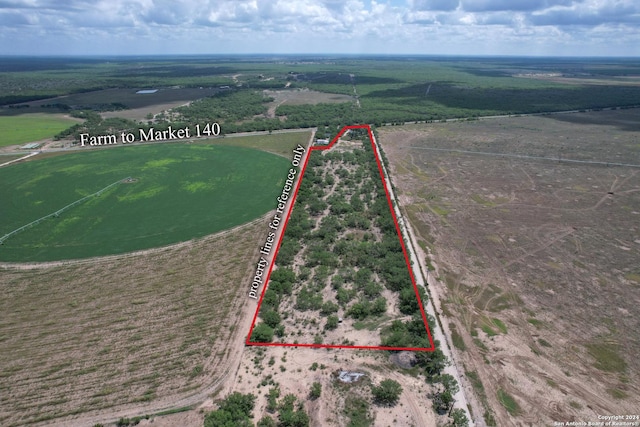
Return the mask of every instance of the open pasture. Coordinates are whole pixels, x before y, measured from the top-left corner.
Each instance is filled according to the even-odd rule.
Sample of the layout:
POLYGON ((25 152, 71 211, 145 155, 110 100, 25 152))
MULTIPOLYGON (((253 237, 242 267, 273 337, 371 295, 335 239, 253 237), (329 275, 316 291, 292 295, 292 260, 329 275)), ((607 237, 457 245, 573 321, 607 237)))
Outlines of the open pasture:
POLYGON ((268 105, 268 109, 266 116, 271 118, 275 117, 277 108, 283 105, 295 106, 296 105, 314 105, 322 103, 329 104, 353 102, 354 98, 348 95, 322 92, 305 88, 303 89, 263 90, 264 95, 273 99, 268 105))
POLYGON ((323 103, 336 103, 351 102, 353 101, 353 97, 346 95, 327 93, 306 89, 294 89, 290 90, 264 90, 265 95, 275 98, 274 102, 281 103, 285 103, 289 105, 314 104, 323 103))
POLYGON ((220 138, 210 139, 205 142, 209 144, 233 146, 258 149, 282 156, 291 160, 292 152, 299 144, 306 146, 312 136, 312 131, 308 130, 298 132, 285 132, 269 134, 242 136, 237 136, 233 134, 220 138))
POLYGON ((639 407, 640 349, 638 313, 640 300, 640 167, 607 167, 607 161, 640 165, 637 122, 640 118, 640 109, 542 117, 527 117, 426 125, 413 125, 380 130, 380 141, 392 165, 392 175, 406 213, 423 248, 432 252, 437 263, 444 323, 455 325, 455 343, 466 371, 478 376, 474 385, 489 412, 493 412, 498 425, 513 425, 511 401, 519 406, 517 418, 524 424, 541 425, 563 420, 594 420, 601 413, 624 414, 639 407), (568 163, 569 159, 604 162, 604 164, 568 163))
POLYGON ((0 199, 6 201, 0 231, 3 235, 126 178, 131 178, 112 187, 102 193, 64 211, 58 217, 45 220, 8 238, 0 248, 0 261, 44 261, 89 257, 128 252, 165 245, 211 234, 253 220, 273 208, 273 201, 281 188, 288 162, 283 157, 249 148, 201 144, 157 144, 120 147, 61 155, 14 165, 0 169, 0 199))
POLYGON ((78 120, 63 116, 62 114, 55 114, 35 113, 37 114, 4 115, 0 115, 0 147, 2 147, 36 141, 51 137, 75 124, 78 120))

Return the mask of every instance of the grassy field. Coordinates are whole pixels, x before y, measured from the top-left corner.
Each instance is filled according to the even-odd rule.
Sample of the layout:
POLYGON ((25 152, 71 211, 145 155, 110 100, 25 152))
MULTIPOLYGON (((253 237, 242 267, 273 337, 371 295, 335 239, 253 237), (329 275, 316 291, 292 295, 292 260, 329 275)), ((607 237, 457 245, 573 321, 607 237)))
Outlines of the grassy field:
POLYGON ((640 109, 622 110, 425 125, 414 125, 379 129, 381 144, 391 163, 394 181, 419 241, 434 254, 441 283, 443 310, 456 327, 458 349, 461 337, 468 344, 461 354, 462 362, 485 383, 488 411, 494 411, 499 426, 513 424, 513 415, 526 424, 541 425, 560 419, 588 419, 591 412, 624 413, 640 406, 638 384, 640 343, 637 301, 640 297, 640 285, 633 279, 638 272, 638 217, 640 213, 640 167, 612 167, 612 163, 640 165, 640 147, 637 140, 640 109), (600 163, 576 163, 569 160, 600 163))
POLYGON ((4 116, 0 115, 0 147, 36 141, 52 137, 59 132, 68 128, 78 121, 67 118, 60 114, 52 114, 38 113, 36 114, 24 114, 9 116, 4 116))
POLYGON ((206 141, 207 144, 235 146, 238 147, 253 148, 265 151, 282 156, 288 159, 291 159, 293 149, 299 144, 305 146, 311 136, 311 131, 303 131, 301 132, 291 132, 262 135, 240 136, 227 136, 223 138, 218 138, 206 141))
MULTIPOLYGON (((288 163, 284 158, 249 148, 199 144, 161 144, 150 146, 132 146, 63 155, 5 167, 0 170, 0 199, 9 201, 0 229, 2 235, 55 211, 124 178, 133 177, 132 182, 118 184, 103 193, 69 209, 56 218, 46 220, 7 239, 0 249, 0 258, 4 261, 38 261, 80 258, 126 252, 164 245, 214 233, 254 219, 274 207, 273 200, 281 189, 288 163)), ((303 133, 303 139, 306 143, 307 134, 303 133)))
POLYGON ((326 103, 336 103, 351 102, 353 101, 353 97, 346 95, 326 93, 305 89, 303 90, 297 89, 295 90, 267 90, 263 93, 268 96, 274 98, 273 104, 281 104, 296 105, 326 103))
POLYGON ((90 426, 105 419, 118 419, 124 411, 136 406, 135 415, 156 412, 171 407, 171 403, 200 392, 196 402, 206 399, 209 388, 228 373, 229 361, 237 359, 238 349, 230 346, 242 339, 231 340, 234 333, 245 334, 248 327, 238 320, 246 304, 245 291, 257 252, 265 224, 257 222, 222 236, 211 236, 180 247, 172 247, 153 254, 122 257, 26 271, 0 269, 0 425, 7 427, 26 425, 60 425, 62 418, 85 418, 73 424, 90 426))

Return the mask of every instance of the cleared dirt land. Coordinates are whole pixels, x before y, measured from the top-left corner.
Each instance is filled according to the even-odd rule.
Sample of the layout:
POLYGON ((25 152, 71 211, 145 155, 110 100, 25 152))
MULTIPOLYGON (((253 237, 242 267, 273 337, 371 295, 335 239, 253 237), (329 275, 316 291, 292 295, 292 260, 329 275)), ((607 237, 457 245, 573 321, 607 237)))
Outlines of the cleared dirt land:
POLYGON ((639 314, 640 289, 640 168, 606 166, 607 162, 640 164, 640 109, 539 117, 528 117, 441 124, 416 125, 380 129, 380 142, 392 165, 392 177, 404 209, 423 248, 433 254, 439 274, 441 309, 469 381, 479 396, 488 425, 549 425, 556 421, 598 421, 597 415, 635 414, 640 406, 640 358, 639 314), (602 162, 606 164, 568 163, 567 159, 602 162), (514 156, 547 157, 555 161, 514 156))
POLYGON ((128 408, 139 408, 131 415, 139 415, 170 406, 176 401, 200 392, 223 377, 229 362, 237 356, 228 346, 236 332, 242 336, 246 331, 237 322, 245 308, 245 283, 255 260, 258 246, 256 238, 264 228, 263 220, 220 236, 214 236, 154 253, 28 270, 0 269, 0 339, 3 350, 0 354, 0 425, 9 426, 55 421, 88 413, 96 415, 92 420, 111 419, 128 408))
POLYGON ((255 423, 266 415, 278 419, 268 408, 268 392, 278 388, 281 397, 290 393, 295 394, 310 418, 310 425, 314 427, 337 426, 434 426, 441 421, 433 412, 426 396, 431 387, 413 371, 400 369, 391 362, 387 352, 377 351, 312 349, 308 348, 266 348, 248 347, 244 352, 241 365, 233 380, 228 382, 229 388, 227 392, 236 391, 255 394, 257 398, 253 414, 255 423), (370 384, 379 384, 382 379, 393 379, 401 384, 402 392, 397 405, 391 407, 372 403, 370 384), (341 383, 334 374, 341 370, 364 373, 364 377, 352 384, 341 383), (321 397, 314 400, 309 396, 313 382, 319 382, 322 388, 321 397))

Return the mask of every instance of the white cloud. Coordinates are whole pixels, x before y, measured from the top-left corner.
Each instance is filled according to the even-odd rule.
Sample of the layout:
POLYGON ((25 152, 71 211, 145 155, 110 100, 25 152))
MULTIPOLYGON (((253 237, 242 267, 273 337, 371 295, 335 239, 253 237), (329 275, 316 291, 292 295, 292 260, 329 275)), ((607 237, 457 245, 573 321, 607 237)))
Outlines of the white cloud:
POLYGON ((609 54, 640 55, 640 5, 634 0, 235 0, 69 0, 64 2, 53 0, 0 0, 0 54, 93 53, 99 48, 105 53, 275 53, 375 53, 528 54, 567 54, 587 55, 600 52, 608 36, 609 54))

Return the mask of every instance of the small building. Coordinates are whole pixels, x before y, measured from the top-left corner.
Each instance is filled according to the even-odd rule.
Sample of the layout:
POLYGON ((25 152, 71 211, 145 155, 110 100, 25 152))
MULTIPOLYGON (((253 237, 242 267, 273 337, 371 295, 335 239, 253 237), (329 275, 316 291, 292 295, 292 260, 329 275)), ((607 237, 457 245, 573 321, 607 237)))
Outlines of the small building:
POLYGON ((337 377, 341 382, 346 383, 352 383, 356 382, 362 377, 366 374, 363 373, 350 371, 340 370, 338 373, 337 377))
POLYGON ((31 150, 39 148, 41 145, 41 143, 35 142, 31 143, 29 143, 21 147, 20 148, 20 149, 25 150, 31 150))

